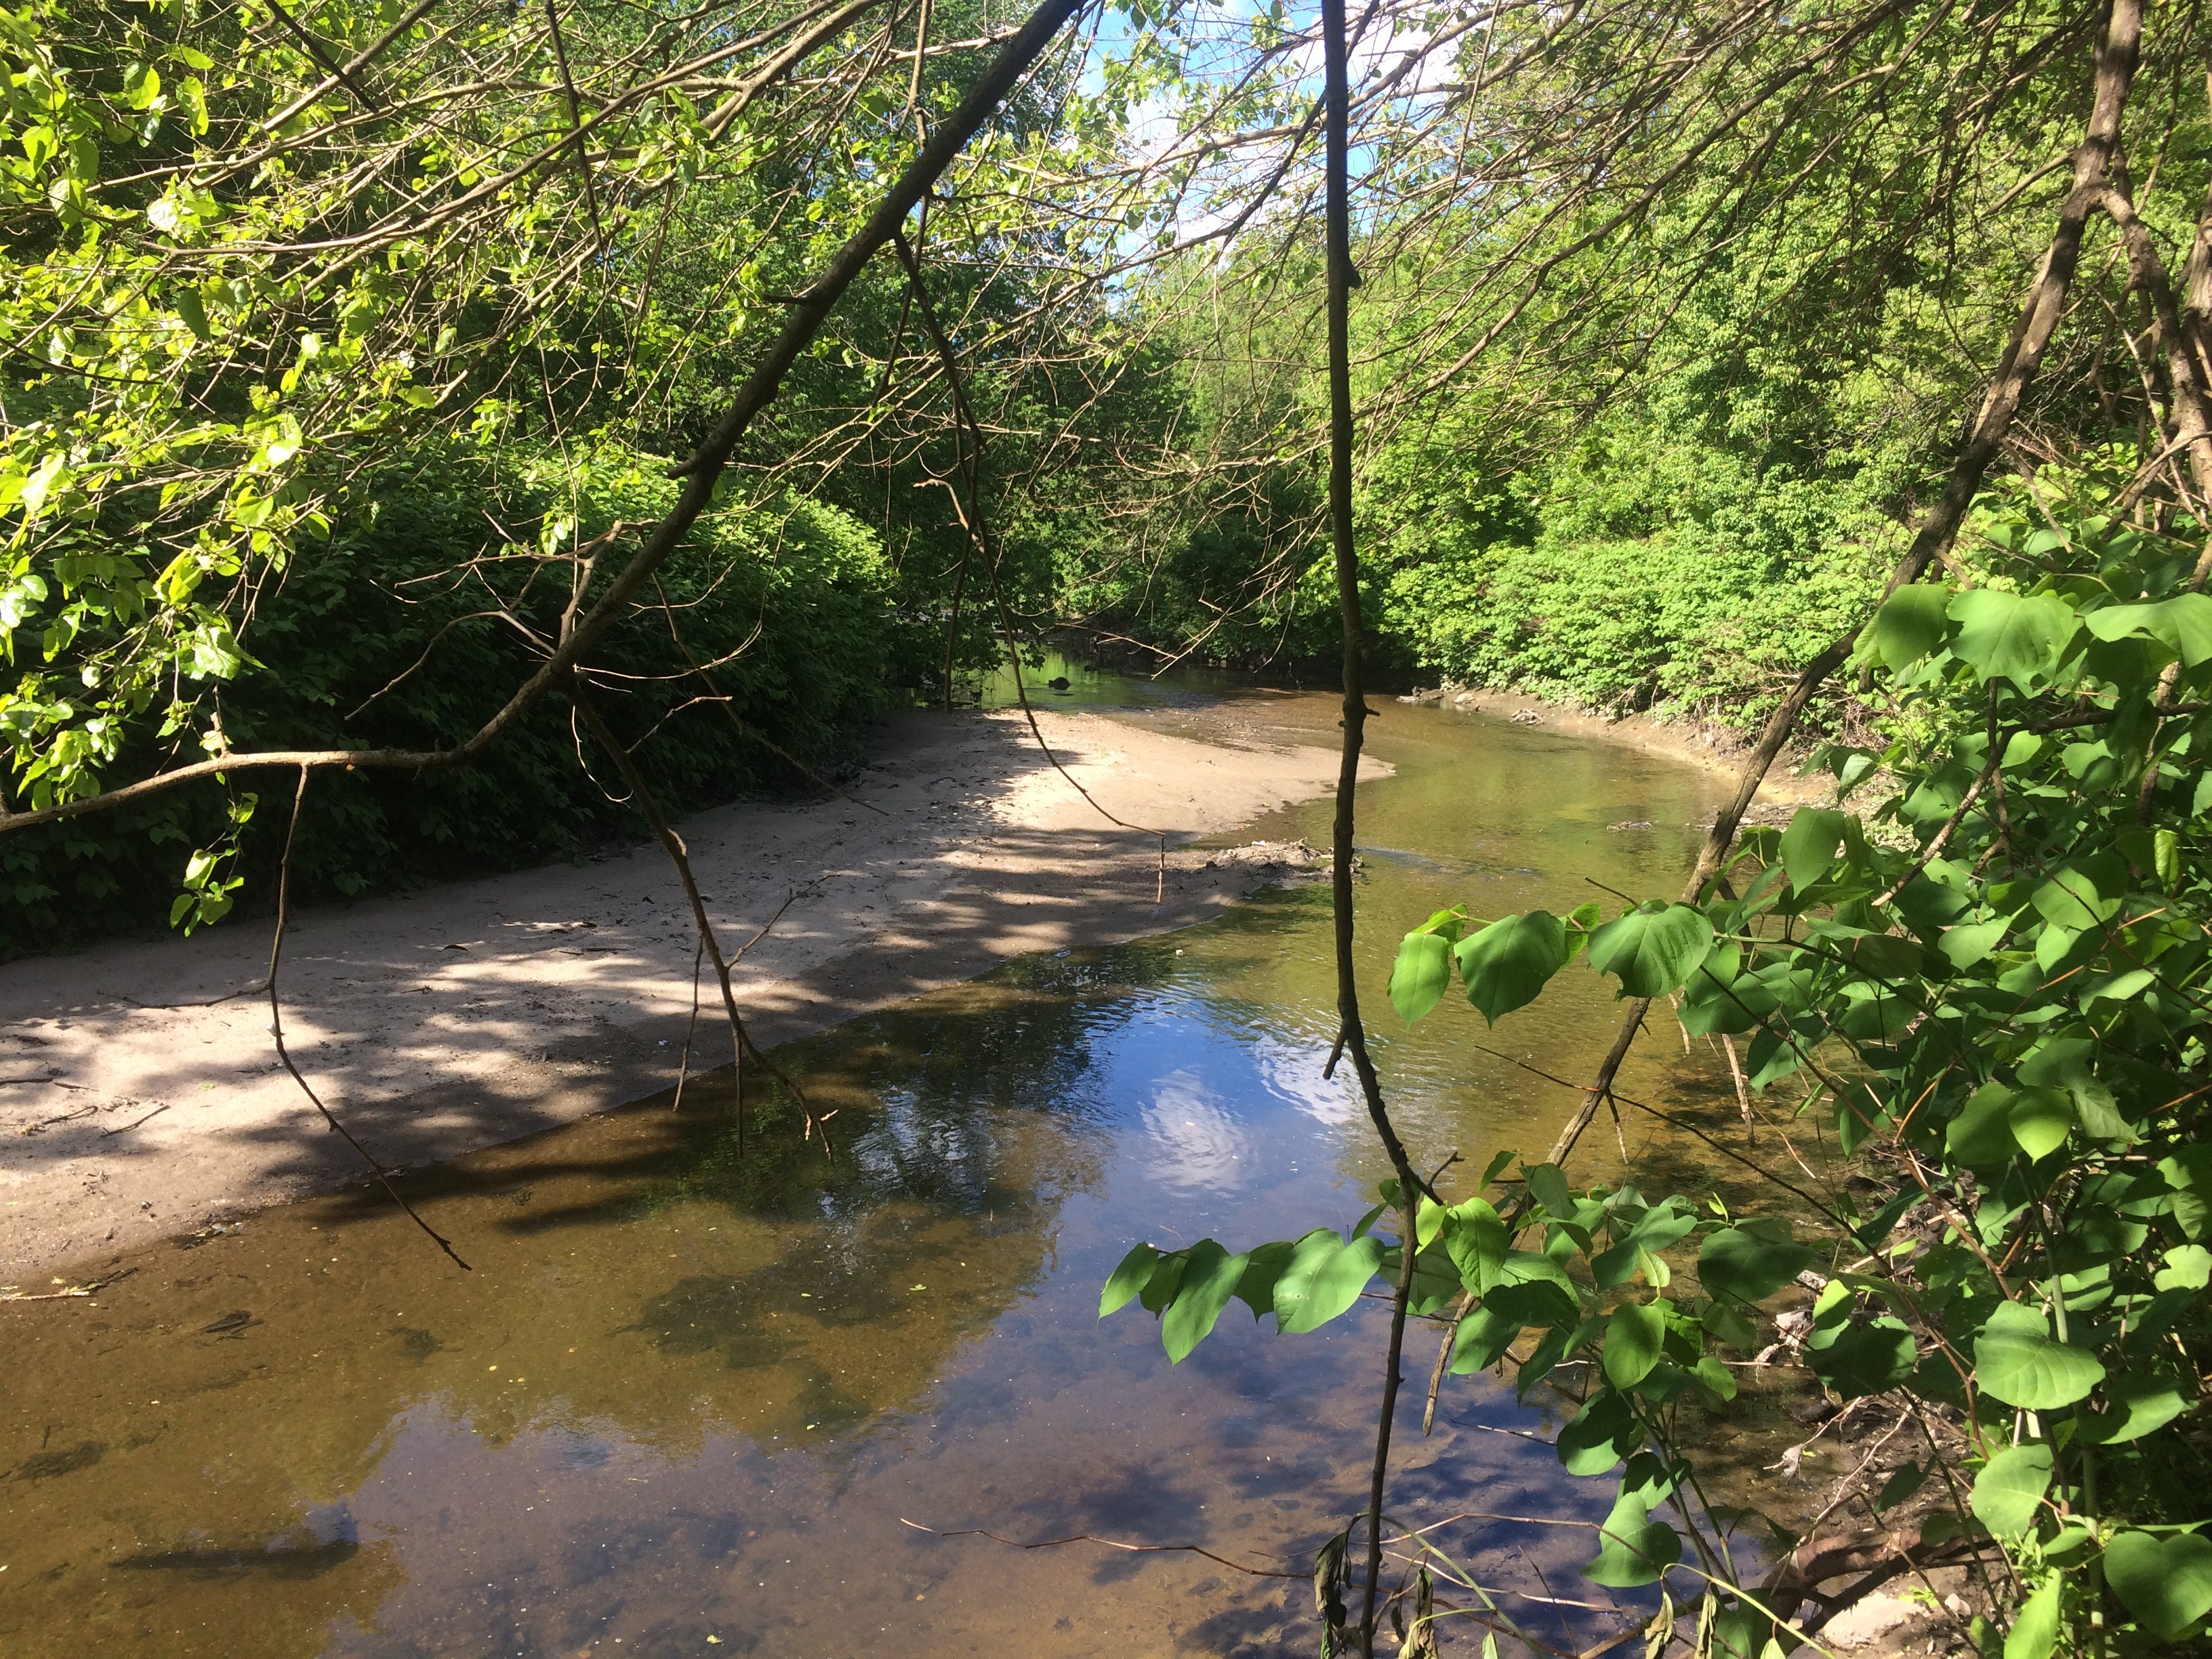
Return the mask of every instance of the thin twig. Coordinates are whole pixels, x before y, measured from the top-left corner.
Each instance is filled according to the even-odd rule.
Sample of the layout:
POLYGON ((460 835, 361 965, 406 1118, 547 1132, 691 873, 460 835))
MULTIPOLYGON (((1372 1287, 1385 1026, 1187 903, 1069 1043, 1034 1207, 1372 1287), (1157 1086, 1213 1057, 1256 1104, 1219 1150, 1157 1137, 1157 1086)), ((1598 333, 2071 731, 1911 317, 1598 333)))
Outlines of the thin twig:
POLYGON ((390 1199, 461 1268, 471 1271, 470 1264, 460 1257, 452 1243, 430 1225, 392 1184, 389 1171, 336 1116, 305 1079, 291 1056, 283 1032, 278 975, 282 948, 289 918, 289 891, 292 853, 310 769, 301 766, 280 866, 277 903, 266 983, 270 1015, 270 1033, 284 1068, 322 1116, 330 1129, 341 1135, 363 1161, 390 1199))
POLYGON ((901 1516, 901 1525, 940 1538, 981 1536, 1006 1546, 1024 1550, 1052 1549, 1079 1542, 1091 1542, 1109 1549, 1133 1553, 1193 1553, 1250 1577, 1304 1580, 1311 1577, 1308 1571, 1261 1569, 1236 1561, 1194 1544, 1133 1544, 1085 1533, 1042 1540, 1018 1540, 980 1528, 938 1529, 901 1516))
POLYGON ((679 1071, 672 1106, 672 1111, 679 1111, 686 1080, 700 1004, 700 976, 704 957, 705 945, 702 938, 695 950, 695 963, 691 982, 691 1004, 686 1034, 679 1060, 679 1071))
POLYGON ((101 1138, 106 1138, 130 1132, 171 1109, 171 1103, 163 1102, 143 1116, 130 1123, 100 1132, 101 1138))

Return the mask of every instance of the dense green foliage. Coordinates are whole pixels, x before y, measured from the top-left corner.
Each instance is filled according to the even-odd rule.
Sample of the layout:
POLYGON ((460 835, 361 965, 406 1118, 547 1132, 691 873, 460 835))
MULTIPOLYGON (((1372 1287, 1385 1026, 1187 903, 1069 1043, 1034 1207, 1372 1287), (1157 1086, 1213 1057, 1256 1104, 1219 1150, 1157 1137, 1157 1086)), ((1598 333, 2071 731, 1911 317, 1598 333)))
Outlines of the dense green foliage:
MULTIPOLYGON (((386 745, 434 749, 461 741, 528 670, 534 642, 521 626, 551 634, 572 597, 562 550, 662 510, 675 489, 655 459, 614 450, 565 460, 455 445, 380 475, 336 512, 331 535, 305 550, 255 599, 246 640, 252 654, 223 687, 215 717, 232 745, 285 750, 386 745), (495 606, 519 624, 486 627, 495 606)), ((679 647, 662 618, 644 613, 622 625, 617 645, 626 673, 601 690, 606 714, 629 738, 655 732, 641 759, 658 791, 677 805, 705 805, 746 787, 807 786, 799 769, 835 769, 865 719, 928 678, 927 635, 898 625, 896 581, 873 534, 837 508, 796 496, 714 514, 664 573, 663 586, 684 629, 679 647)), ((547 704, 479 767, 427 774, 343 774, 312 799, 301 830, 294 872, 304 896, 346 897, 582 851, 636 829, 617 781, 581 769, 565 707, 547 704)), ((279 805, 255 813, 238 860, 226 836, 227 809, 250 785, 209 785, 117 814, 37 827, 0 842, 0 896, 25 930, 12 941, 53 945, 155 922, 170 910, 180 850, 220 843, 224 851, 192 888, 264 902, 286 816, 279 805)))
POLYGON ((1516 474, 1502 494, 1462 518, 1456 501, 1430 503, 1410 490, 1395 499, 1408 503, 1378 625, 1402 639, 1409 656, 1433 678, 1551 693, 1600 708, 1642 710, 1663 702, 1674 712, 1741 726, 1762 719, 1801 665, 1864 611, 1895 557, 1902 538, 1859 490, 1824 481, 1759 476, 1724 449, 1590 440, 1540 475, 1516 474))
MULTIPOLYGON (((2198 750, 2212 735, 2212 602, 2196 580, 2205 526, 2112 507, 2126 472, 2052 471, 1984 504, 1962 563, 1974 586, 1908 586, 1889 600, 1861 642, 1895 738, 1885 751, 1830 751, 1844 795, 1886 767, 1898 787, 1869 811, 1802 809, 1784 830, 1754 830, 1696 901, 1485 920, 1443 910, 1407 936, 1389 988, 1407 1019, 1429 1016, 1457 977, 1486 1021, 1510 1017, 1579 957, 1633 998, 1674 998, 1686 1033, 1743 1038, 1750 1090, 1827 1118, 1846 1151, 1877 1146, 1900 1176, 1886 1203, 1778 1181, 1775 1218, 1750 1220, 1679 1197, 1651 1202, 1629 1187, 1571 1190, 1554 1165, 1527 1163, 1489 1199, 1516 1155, 1499 1153, 1472 1193, 1453 1204, 1420 1195, 1412 1312, 1451 1316, 1455 1373, 1516 1358, 1521 1394, 1579 1359, 1581 1408, 1558 1449, 1574 1474, 1620 1474, 1617 1501, 1585 1576, 1606 1586, 1655 1583, 1680 1562, 1746 1656, 1764 1650, 1774 1621, 1714 1544, 1743 1518, 1708 1510, 1677 1417, 1685 1397, 1719 1408, 1735 1390, 1714 1348, 1752 1351, 1757 1305, 1820 1261, 1805 1364, 1842 1401, 1896 1390, 1962 1413, 1970 1445, 1963 1467, 1896 1482, 1892 1502, 1941 1473, 1971 1498, 1954 1522, 2003 1540, 2027 1587, 2006 1659, 2039 1659, 2096 1619, 2117 1651, 2148 1651, 2198 1631, 2212 1615, 2212 1552, 2200 1549, 2207 1443, 2197 1413, 2212 1327, 2212 1228, 2203 1075, 2212 1031, 2212 864, 2201 817, 2212 788, 2198 750), (1670 1295, 1676 1253, 1697 1237, 1696 1295, 1670 1295), (1812 1206, 1818 1254, 1791 1237, 1812 1206), (1540 1226, 1541 1249, 1515 1249, 1516 1229, 1540 1226)), ((1291 1333, 1342 1315, 1378 1273, 1395 1278, 1403 1243, 1371 1232, 1379 1208, 1344 1237, 1327 1229, 1234 1255, 1209 1241, 1167 1254, 1140 1246, 1109 1285, 1102 1312, 1141 1296, 1179 1360, 1236 1295, 1291 1333)), ((1437 1553, 1437 1574, 1476 1583, 1437 1553)))
MULTIPOLYGON (((1459 981, 1486 1019, 1509 1018, 1577 958, 1709 1036, 1746 1039, 1750 1089, 1791 1085, 1903 1182, 1883 1206, 1796 1190, 1767 1218, 1599 1188, 1504 1153, 1455 1201, 1397 1188, 1349 1233, 1131 1254, 1105 1303, 1142 1302, 1180 1359, 1237 1297, 1295 1333, 1342 1315, 1376 1273, 1408 1270, 1413 1313, 1451 1316, 1461 1372, 1519 1353, 1523 1387, 1582 1368, 1566 1467, 1621 1480, 1589 1577, 1608 1587, 1702 1577, 1705 1649, 1761 1653, 1776 1624, 1729 1566, 1682 1433, 1687 1401, 1719 1410, 1756 1306, 1826 1254, 1806 1363, 1839 1396, 1899 1391, 1962 1413, 1972 1520, 2004 1540, 2023 1586, 2006 1659, 2039 1659, 2089 1627, 2124 1652, 2190 1637, 2212 1611, 2196 1413, 2211 1263, 2202 1135, 2211 889, 2201 830, 2212 612, 2199 570, 2212 460, 2191 384, 2212 377, 2212 225, 2197 227, 2212 153, 2196 12, 2174 7, 2116 56, 2122 5, 1822 0, 1778 14, 1722 5, 1428 6, 1364 9, 1353 360, 1361 608, 1370 666, 1753 725, 1815 649, 1865 624, 2008 338, 2076 161, 2104 157, 2111 191, 2069 269, 2067 327, 2029 385, 1968 535, 1885 603, 1824 705, 1839 805, 1748 836, 1692 901, 1484 920, 1447 908, 1407 935, 1389 995, 1411 1020, 1459 981), (2112 144, 2079 152, 2095 74, 2132 76, 2112 144), (1876 775, 1903 787, 1857 817, 1844 802, 1876 775)), ((1311 204, 1312 35, 1290 13, 1117 3, 1061 36, 912 195, 896 259, 876 241, 824 326, 807 298, 1010 30, 1002 7, 734 1, 671 13, 603 0, 537 10, 261 0, 31 1, 0 12, 0 949, 20 951, 161 918, 191 929, 265 895, 284 819, 242 756, 320 751, 295 866, 303 894, 342 896, 581 850, 629 820, 573 717, 586 699, 661 805, 680 810, 834 766, 860 723, 1058 627, 1176 659, 1312 664, 1340 635, 1322 526, 1322 268, 1311 204), (692 455, 771 363, 779 392, 704 469, 705 516, 659 537, 692 455), (540 696, 509 730, 487 723, 526 685, 540 696), (476 764, 420 764, 496 730, 476 764)), ((1328 1644, 1343 1637, 1344 1535, 1316 1574, 1328 1644)), ((1406 1653, 1443 1610, 1421 1576, 1406 1653)))

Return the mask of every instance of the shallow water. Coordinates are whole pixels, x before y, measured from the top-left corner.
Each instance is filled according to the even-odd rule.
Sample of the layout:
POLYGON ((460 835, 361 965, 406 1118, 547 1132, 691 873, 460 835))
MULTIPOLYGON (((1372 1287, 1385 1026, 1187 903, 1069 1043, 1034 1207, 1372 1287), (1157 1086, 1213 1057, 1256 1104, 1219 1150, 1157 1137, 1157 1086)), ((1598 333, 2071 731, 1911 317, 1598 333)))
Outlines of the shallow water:
POLYGON ((1229 671, 1183 666, 1157 675, 1094 663, 1058 650, 1047 650, 1036 662, 1024 661, 1018 686, 1013 670, 1003 663, 966 689, 981 707, 991 710, 1017 706, 1024 697, 1037 708, 1137 709, 1193 707, 1224 695, 1233 696, 1249 687, 1249 678, 1229 671))
MULTIPOLYGON (((264 1213, 236 1234, 145 1251, 97 1299, 0 1307, 9 1411, 0 1426, 0 1652, 83 1655, 110 1641, 153 1642, 164 1655, 1267 1653, 1311 1648, 1311 1590, 1300 1577, 1251 1577, 1193 1553, 1131 1553, 1086 1541, 1039 1551, 921 1528, 1200 1545, 1244 1565, 1295 1574, 1362 1500, 1385 1320, 1372 1303, 1316 1336, 1279 1340, 1232 1305, 1215 1337, 1173 1368, 1141 1310, 1096 1319, 1098 1285, 1133 1239, 1256 1241, 1358 1216, 1385 1169, 1351 1093, 1319 1076, 1334 1032, 1326 890, 1266 891, 1212 925, 1128 946, 1030 960, 781 1050, 836 1138, 831 1158, 763 1097, 739 1158, 725 1078, 693 1083, 681 1115, 651 1103, 409 1177, 418 1203, 474 1266, 465 1274, 366 1191, 264 1213)), ((1364 981, 1382 1072, 1410 1142, 1425 1163, 1547 1146, 1575 1098, 1505 1059, 1583 1077, 1613 1031, 1614 1007, 1583 970, 1492 1032, 1461 1003, 1405 1035, 1381 994, 1397 933, 1455 899, 1482 914, 1678 887, 1716 787, 1705 776, 1633 753, 1394 703, 1370 732, 1397 775, 1362 788, 1364 981)), ((1394 1510, 1597 1519, 1612 1483, 1568 1479, 1542 1443, 1554 1409, 1480 1376, 1454 1381, 1428 1440, 1410 1389, 1394 1510)), ((1439 1535, 1499 1589, 1607 1601, 1576 1577, 1588 1533, 1473 1518, 1439 1535)), ((1647 1191, 1741 1184, 1647 1122, 1625 1126, 1634 1176, 1647 1191)), ((1705 1073, 1653 1043, 1621 1085, 1719 1122, 1732 1115, 1705 1073)), ((1255 740, 1334 739, 1328 699, 1250 694, 1224 720, 1255 740)), ((1610 1630, 1604 1613, 1521 1604, 1522 1617, 1565 1646, 1610 1630)), ((1327 805, 1281 812, 1252 834, 1325 841, 1327 805)), ((1614 1174, 1620 1157, 1607 1125, 1577 1155, 1585 1175, 1614 1174)), ((1416 1332, 1407 1368, 1425 1378, 1434 1339, 1416 1332)))

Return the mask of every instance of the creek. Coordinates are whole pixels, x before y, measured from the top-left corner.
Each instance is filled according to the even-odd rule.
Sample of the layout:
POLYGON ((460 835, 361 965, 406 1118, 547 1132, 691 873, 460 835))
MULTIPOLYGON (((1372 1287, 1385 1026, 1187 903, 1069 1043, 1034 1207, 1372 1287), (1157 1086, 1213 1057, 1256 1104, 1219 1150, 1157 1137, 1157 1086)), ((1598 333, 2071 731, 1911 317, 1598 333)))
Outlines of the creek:
MULTIPOLYGON (((1374 1301, 1311 1337, 1279 1339, 1232 1304, 1215 1336, 1175 1368, 1140 1310, 1097 1319, 1099 1285, 1133 1240, 1250 1243, 1358 1217, 1387 1169, 1347 1082, 1320 1075, 1334 1033, 1327 889, 1265 888, 1213 923, 1123 946, 1031 959, 784 1048, 777 1055, 830 1119, 831 1155, 763 1092, 739 1157, 726 1075, 693 1079, 680 1114, 664 1097, 409 1176, 414 1199, 475 1266, 462 1273, 374 1193, 357 1190, 261 1213, 237 1231, 143 1250, 95 1298, 4 1308, 7 1419, 0 1424, 0 1651, 75 1656, 142 1642, 167 1656, 694 1655, 1255 1654, 1313 1650, 1310 1552, 1363 1502, 1387 1313, 1374 1301), (1188 1544, 1291 1577, 1253 1577, 1200 1556, 936 1535, 975 1528, 1024 1542, 1085 1534, 1127 1543, 1188 1544)), ((1455 900, 1481 915, 1678 889, 1719 793, 1716 779, 1662 759, 1491 719, 1386 703, 1370 732, 1395 775, 1361 788, 1361 984, 1382 1075, 1408 1142, 1429 1165, 1456 1149, 1468 1179, 1501 1146, 1541 1154, 1577 1097, 1522 1067, 1585 1077, 1620 1017, 1595 976, 1580 969, 1492 1031, 1457 998, 1409 1035, 1382 994, 1398 934, 1455 900)), ((1449 1381, 1431 1437, 1419 1425, 1434 1336, 1416 1328, 1391 1504, 1399 1514, 1600 1518, 1613 1482, 1567 1477, 1547 1443, 1562 1408, 1486 1375, 1449 1381)), ((1444 1540, 1499 1591, 1608 1604, 1578 1577, 1587 1530, 1469 1518, 1444 1540)), ((1331 699, 1205 685, 1127 716, 1234 740, 1334 742, 1331 699)), ((1712 1066, 1656 1024, 1620 1085, 1723 1133, 1735 1111, 1712 1066)), ((1651 1118, 1622 1120, 1630 1175, 1645 1190, 1748 1195, 1737 1171, 1651 1118)), ((1517 1614, 1562 1646, 1586 1646, 1617 1623, 1607 1612, 1526 1602, 1517 1614)), ((1237 838, 1327 842, 1326 801, 1285 809, 1237 838)), ((1617 1178, 1621 1146, 1602 1116, 1576 1157, 1581 1177, 1617 1178)), ((1717 1476, 1756 1485, 1759 1437, 1715 1447, 1717 1476)))

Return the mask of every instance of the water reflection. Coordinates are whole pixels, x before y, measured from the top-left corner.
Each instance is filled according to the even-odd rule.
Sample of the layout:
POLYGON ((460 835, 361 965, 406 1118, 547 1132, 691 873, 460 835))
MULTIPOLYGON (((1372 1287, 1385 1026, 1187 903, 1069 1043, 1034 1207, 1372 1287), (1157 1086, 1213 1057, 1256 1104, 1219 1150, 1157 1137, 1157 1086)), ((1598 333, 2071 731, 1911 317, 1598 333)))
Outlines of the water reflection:
MULTIPOLYGON (((1299 1567, 1363 1490, 1380 1322, 1370 1309, 1316 1336, 1281 1343, 1233 1306, 1218 1337, 1171 1370, 1148 1321, 1095 1318, 1097 1285, 1133 1237, 1261 1239, 1358 1212, 1382 1167, 1345 1085, 1319 1078, 1333 1033, 1325 894, 1270 893, 1176 939, 1026 962, 784 1051, 840 1143, 829 1160, 773 1096, 762 1096, 742 1158, 724 1097, 694 1081, 683 1115, 648 1104, 416 1176, 417 1201, 477 1266, 461 1275, 367 1192, 276 1211, 199 1247, 149 1250, 96 1301, 3 1308, 9 1413, 0 1430, 0 1648, 40 1654, 149 1640, 177 1656, 665 1653, 1255 1653, 1309 1644, 1310 1592, 1294 1580, 1238 1577, 1201 1559, 943 1540, 910 1526, 1196 1542, 1262 1567, 1299 1567)), ((1377 842, 1419 850, 1367 864, 1366 981, 1377 991, 1396 932, 1454 896, 1491 907, 1579 902, 1587 875, 1635 891, 1678 882, 1705 785, 1654 763, 1441 716, 1385 723, 1378 744, 1401 771, 1364 797, 1377 842), (1626 817, 1669 826, 1631 840, 1602 826, 1626 817)), ((1571 1103, 1469 1039, 1577 1074, 1609 1035, 1613 1008, 1589 979, 1488 1033, 1462 1008, 1407 1034, 1377 1021, 1384 1072, 1424 1152, 1542 1143, 1571 1103)), ((1401 1498, 1408 1507, 1596 1518, 1607 1486, 1565 1480, 1548 1448, 1494 1430, 1544 1431, 1551 1417, 1482 1380, 1453 1397, 1436 1437, 1409 1440, 1401 1498)), ((1581 1536, 1470 1524, 1453 1538, 1504 1589, 1574 1582, 1581 1536)), ((1255 702, 1253 738, 1324 731, 1334 712, 1316 699, 1255 702)), ((1312 806, 1259 833, 1317 834, 1312 806)), ((1662 1055, 1623 1087, 1670 1087, 1662 1055)), ((1596 1638, 1590 1615, 1565 1612, 1569 1635, 1596 1638)))

